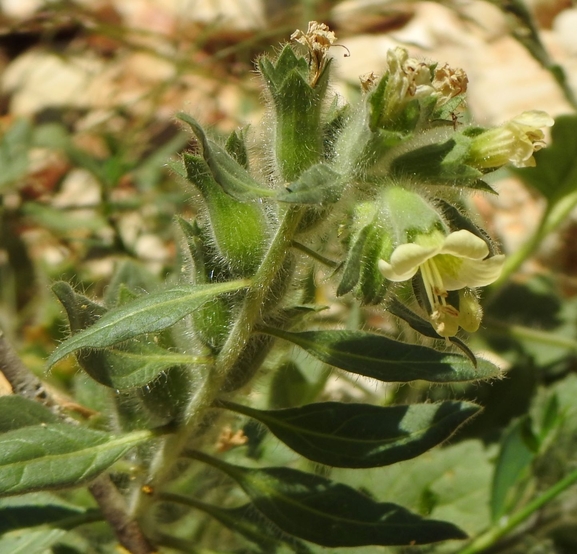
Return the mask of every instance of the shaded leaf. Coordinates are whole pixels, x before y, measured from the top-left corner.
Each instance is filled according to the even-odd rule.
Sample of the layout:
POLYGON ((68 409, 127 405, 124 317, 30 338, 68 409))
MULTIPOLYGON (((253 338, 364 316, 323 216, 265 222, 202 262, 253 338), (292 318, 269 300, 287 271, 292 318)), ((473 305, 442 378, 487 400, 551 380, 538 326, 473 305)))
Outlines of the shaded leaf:
POLYGON ((150 439, 154 435, 149 431, 141 431, 119 436, 114 436, 90 429, 63 424, 51 424, 31 426, 7 432, 0 436, 0 496, 5 496, 47 489, 57 489, 76 486, 90 480, 105 470, 132 448, 137 445, 150 439))
POLYGON ((6 432, 24 427, 46 423, 55 423, 59 421, 59 417, 49 409, 39 403, 17 395, 8 395, 4 396, 0 396, 0 433, 6 432))
POLYGON ((493 478, 491 500, 491 515, 493 523, 497 521, 514 507, 515 493, 522 481, 529 477, 529 468, 534 459, 535 455, 524 439, 523 427, 531 423, 527 417, 518 420, 512 425, 503 438, 493 478))
POLYGON ((330 402, 315 403, 300 407, 275 410, 259 410, 229 402, 222 401, 218 405, 256 419, 268 427, 274 435, 298 453, 316 462, 337 467, 362 468, 384 466, 415 457, 449 438, 461 424, 480 410, 480 406, 465 402, 445 402, 437 404, 423 404, 383 407, 365 404, 330 402))
POLYGON ((440 352, 427 347, 399 342, 383 336, 359 331, 314 331, 294 333, 267 327, 259 331, 281 338, 299 346, 318 359, 330 365, 358 374, 388 382, 407 382, 415 380, 424 380, 432 382, 458 382, 492 378, 500 376, 500 369, 487 360, 479 359, 477 368, 467 357, 447 352, 440 352))
POLYGON ((464 539, 467 535, 451 523, 425 519, 395 504, 378 502, 350 487, 319 476, 284 467, 257 469, 235 466, 195 451, 189 456, 205 462, 225 472, 239 484, 251 499, 257 509, 284 531, 305 540, 329 547, 375 545, 416 545, 451 539, 464 539))
POLYGON ((177 494, 166 493, 161 496, 162 501, 169 501, 197 508, 207 513, 231 530, 242 535, 248 540, 260 546, 267 552, 274 553, 281 541, 287 541, 296 552, 302 553, 311 552, 305 545, 286 536, 283 537, 278 529, 272 527, 269 521, 265 520, 251 504, 226 509, 177 494))
MULTIPOLYGON (((75 521, 85 523, 86 519, 77 517, 87 513, 84 509, 63 500, 54 494, 42 493, 35 493, 23 496, 7 498, 0 500, 0 534, 19 529, 48 524, 52 527, 64 529, 69 529, 73 526, 75 521)), ((101 519, 101 515, 97 509, 90 514, 96 519, 101 519)))
POLYGON ((248 286, 249 281, 243 280, 219 283, 207 285, 184 285, 139 297, 130 303, 114 309, 105 314, 93 325, 64 341, 51 355, 46 363, 51 366, 74 351, 85 348, 104 348, 135 337, 139 335, 161 331, 171 326, 200 307, 203 303, 220 294, 235 291, 248 286))

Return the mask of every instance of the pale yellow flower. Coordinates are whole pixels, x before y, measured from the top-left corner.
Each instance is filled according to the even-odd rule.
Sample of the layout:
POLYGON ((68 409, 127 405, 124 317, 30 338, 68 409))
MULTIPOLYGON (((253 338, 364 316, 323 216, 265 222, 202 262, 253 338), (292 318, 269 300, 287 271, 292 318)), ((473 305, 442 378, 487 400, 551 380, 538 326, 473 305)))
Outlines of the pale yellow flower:
POLYGON ((466 291, 461 294, 459 309, 447 302, 448 292, 485 286, 495 281, 500 275, 504 261, 504 255, 489 256, 489 248, 485 241, 467 230, 460 230, 445 235, 440 231, 418 235, 413 242, 399 245, 392 253, 389 261, 379 260, 379 270, 389 281, 398 282, 409 280, 420 271, 429 304, 431 308, 430 319, 438 334, 446 337, 453 336, 458 330, 459 326, 472 332, 478 328, 482 313, 474 294, 466 291))
POLYGON ((539 150, 545 146, 545 136, 542 128, 552 126, 555 122, 548 114, 542 111, 533 110, 522 113, 499 127, 484 132, 474 138, 472 142, 467 163, 479 169, 487 169, 500 167, 511 162, 515 167, 531 167, 535 166, 534 152, 539 150))

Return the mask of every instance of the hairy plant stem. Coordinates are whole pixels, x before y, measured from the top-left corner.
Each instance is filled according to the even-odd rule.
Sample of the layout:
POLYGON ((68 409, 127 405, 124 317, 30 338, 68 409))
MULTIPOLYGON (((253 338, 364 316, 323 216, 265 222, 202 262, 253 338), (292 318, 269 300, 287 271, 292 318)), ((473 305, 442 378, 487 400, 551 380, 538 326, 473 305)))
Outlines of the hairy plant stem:
MULTIPOLYGON (((262 306, 270 291, 271 285, 284 264, 303 213, 303 208, 291 206, 287 209, 265 256, 248 289, 239 314, 220 353, 212 366, 208 367, 201 386, 190 399, 186 411, 184 422, 174 435, 167 438, 152 463, 148 482, 154 490, 160 492, 164 484, 169 481, 173 473, 175 463, 185 448, 192 448, 192 438, 199 427, 206 412, 212 405, 221 390, 229 372, 242 352, 260 319, 262 306)), ((146 519, 150 513, 150 507, 156 498, 142 493, 139 486, 132 503, 132 513, 137 517, 146 519)))
POLYGON ((575 470, 551 487, 544 493, 521 509, 509 516, 501 518, 493 527, 475 539, 466 547, 458 551, 457 554, 479 554, 496 543, 501 538, 510 532, 527 519, 538 510, 572 485, 577 482, 577 470, 575 470))

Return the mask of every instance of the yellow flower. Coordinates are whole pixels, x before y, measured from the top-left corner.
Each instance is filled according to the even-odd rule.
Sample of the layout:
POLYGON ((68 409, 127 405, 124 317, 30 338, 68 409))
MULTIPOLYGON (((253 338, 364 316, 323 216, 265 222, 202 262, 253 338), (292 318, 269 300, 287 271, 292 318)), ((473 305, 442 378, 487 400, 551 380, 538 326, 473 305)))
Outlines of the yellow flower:
POLYGON ((459 327, 472 332, 478 328, 482 313, 475 296, 469 289, 487 285, 495 281, 500 275, 504 261, 504 255, 489 256, 489 248, 485 241, 467 230, 459 230, 446 235, 436 230, 429 234, 418 234, 413 242, 399 245, 392 253, 389 261, 379 260, 379 270, 389 281, 398 282, 409 280, 420 271, 430 309, 430 320, 439 335, 446 337, 455 335, 459 327), (459 308, 449 304, 447 300, 449 291, 455 291, 465 289, 459 296, 459 308))
POLYGON ((500 167, 511 162, 515 167, 531 167, 535 166, 534 152, 545 146, 544 135, 542 128, 552 126, 555 122, 546 112, 534 110, 522 113, 501 126, 484 132, 473 139, 469 153, 468 163, 479 169, 487 169, 500 167))

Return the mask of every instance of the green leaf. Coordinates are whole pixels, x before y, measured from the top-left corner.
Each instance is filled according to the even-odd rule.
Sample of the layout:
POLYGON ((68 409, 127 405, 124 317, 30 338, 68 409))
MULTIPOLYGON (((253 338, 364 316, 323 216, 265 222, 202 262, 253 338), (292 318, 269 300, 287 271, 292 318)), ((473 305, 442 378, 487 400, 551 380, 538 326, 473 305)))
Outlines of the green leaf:
POLYGON ((82 427, 56 423, 56 424, 30 426, 0 435, 0 496, 7 496, 49 489, 57 489, 76 486, 92 479, 105 470, 135 446, 149 440, 154 434, 149 431, 140 431, 120 436, 116 436, 82 427))
MULTIPOLYGON (((205 359, 169 351, 152 342, 134 339, 118 347, 103 351, 83 350, 77 353, 77 359, 81 367, 96 381, 106 386, 119 390, 125 390, 144 386, 152 381, 161 373, 172 367, 180 365, 188 365, 205 362, 205 359)), ((69 284, 64 282, 58 282, 53 285, 53 290, 65 309, 69 318, 71 331, 75 334, 95 323, 107 311, 103 307, 93 302, 89 299, 75 292, 69 284)), ((115 287, 117 297, 122 290, 122 287, 115 287)))
POLYGON ((515 174, 542 194, 550 204, 554 204, 577 189, 577 115, 565 115, 557 118, 551 132, 552 144, 546 148, 535 153, 536 167, 512 169, 515 174))
MULTIPOLYGON (((48 524, 52 527, 64 529, 69 529, 74 526, 74 522, 86 522, 82 517, 87 511, 65 501, 53 494, 43 493, 35 493, 27 495, 0 499, 0 535, 14 530, 48 524)), ((101 520, 98 509, 89 515, 101 520)))
POLYGON ((274 435, 295 451, 313 461, 335 467, 363 468, 384 466, 415 457, 444 441, 452 435, 460 425, 479 411, 480 407, 472 403, 447 401, 439 404, 421 404, 385 407, 363 404, 331 402, 314 403, 300 407, 275 410, 258 410, 222 400, 218 405, 256 419, 268 427, 274 435))
POLYGON ((28 170, 29 164, 28 153, 31 146, 32 130, 30 123, 24 119, 19 119, 14 122, 5 132, 0 140, 0 166, 3 170, 0 174, 0 190, 5 190, 13 183, 22 178, 28 170))
POLYGON ((6 432, 24 427, 46 423, 55 423, 59 421, 58 416, 44 406, 39 403, 17 395, 8 395, 4 396, 0 396, 0 433, 6 432))
POLYGON ((243 167, 248 170, 249 166, 249 159, 246 144, 246 135, 249 127, 245 127, 244 129, 232 131, 226 142, 225 147, 226 151, 243 167))
POLYGON ((294 469, 280 467, 257 469, 235 466, 196 451, 189 453, 190 457, 203 461, 225 472, 240 485, 258 510, 284 531, 299 538, 327 547, 377 545, 416 545, 451 539, 464 539, 467 535, 451 523, 425 519, 395 504, 378 502, 352 488, 317 475, 308 474, 294 469))
POLYGON ((188 114, 181 112, 176 116, 189 125, 202 146, 202 154, 211 171, 213 178, 222 188, 228 194, 239 201, 244 202, 276 195, 273 190, 261 187, 257 181, 253 179, 245 168, 226 152, 226 150, 207 138, 200 124, 188 114))
POLYGON ((282 192, 278 195, 277 199, 282 202, 302 204, 329 204, 337 202, 340 198, 344 188, 344 183, 342 177, 333 170, 327 164, 316 164, 308 169, 294 182, 287 185, 286 190, 282 192))
POLYGON ((74 335, 61 344, 49 357, 47 363, 49 367, 74 351, 85 348, 104 348, 135 337, 139 335, 161 331, 171 326, 200 307, 205 302, 218 295, 244 288, 250 283, 246 280, 240 280, 206 285, 184 285, 139 297, 130 303, 114 309, 105 314, 92 326, 74 335))
POLYGON ((271 553, 275 552, 281 540, 288 542, 293 546, 294 550, 300 553, 311 552, 304 544, 281 534, 279 530, 271 526, 270 522, 264 519, 251 504, 226 509, 199 501, 192 498, 170 493, 165 493, 161 495, 161 501, 167 501, 193 507, 206 512, 232 531, 241 534, 248 540, 258 545, 265 551, 271 553))
POLYGON ((25 529, 23 530, 10 533, 0 538, 0 554, 33 554, 46 553, 48 549, 58 543, 68 531, 59 529, 51 529, 31 530, 25 529))
POLYGON ((299 346, 318 359, 330 365, 350 372, 388 382, 407 382, 415 380, 423 380, 433 382, 452 382, 473 381, 498 377, 501 373, 499 368, 487 360, 479 359, 477 367, 466 357, 448 352, 439 352, 427 347, 399 342, 383 336, 359 331, 314 331, 294 333, 263 326, 259 331, 281 338, 299 346))
POLYGON ((521 482, 527 479, 529 475, 529 468, 535 457, 535 453, 528 446, 524 438, 523 427, 530 423, 529 418, 525 417, 518 420, 512 425, 503 438, 496 466, 492 484, 491 507, 492 522, 496 522, 513 508, 516 500, 515 494, 521 482))

